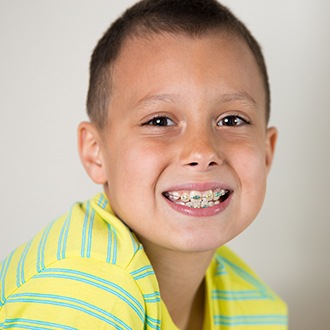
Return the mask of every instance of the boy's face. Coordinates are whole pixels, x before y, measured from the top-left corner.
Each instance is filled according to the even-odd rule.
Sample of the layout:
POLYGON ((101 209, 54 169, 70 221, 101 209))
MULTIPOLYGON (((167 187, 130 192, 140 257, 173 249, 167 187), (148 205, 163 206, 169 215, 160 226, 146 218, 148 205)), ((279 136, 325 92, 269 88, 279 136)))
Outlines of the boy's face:
POLYGON ((264 198, 267 174, 271 163, 276 136, 276 129, 266 129, 265 98, 263 82, 253 55, 244 42, 234 38, 230 39, 208 36, 194 39, 186 36, 164 36, 156 35, 146 39, 131 39, 125 43, 113 69, 113 86, 108 120, 101 142, 102 174, 106 192, 115 213, 134 231, 144 244, 180 251, 203 251, 215 249, 239 234, 253 221, 261 207, 264 198))

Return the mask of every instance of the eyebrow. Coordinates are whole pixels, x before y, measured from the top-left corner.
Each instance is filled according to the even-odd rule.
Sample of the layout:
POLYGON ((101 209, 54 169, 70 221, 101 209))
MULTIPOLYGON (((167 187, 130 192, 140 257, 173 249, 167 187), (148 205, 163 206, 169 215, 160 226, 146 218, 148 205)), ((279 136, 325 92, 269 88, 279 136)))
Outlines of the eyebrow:
POLYGON ((247 102, 253 105, 253 106, 257 106, 257 102, 256 101, 251 95, 246 92, 242 91, 238 91, 240 92, 229 93, 222 95, 221 100, 223 103, 227 103, 235 101, 242 101, 247 102))
MULTIPOLYGON (((159 103, 159 102, 174 103, 178 96, 177 94, 169 94, 163 93, 165 94, 160 94, 148 95, 139 100, 136 104, 137 108, 143 108, 144 106, 153 105, 159 103)), ((239 92, 226 93, 221 95, 220 98, 221 103, 228 103, 236 101, 246 102, 251 105, 255 107, 257 106, 257 103, 255 99, 248 93, 244 91, 237 91, 239 92)))
POLYGON ((174 103, 175 103, 175 100, 176 94, 156 94, 154 95, 147 95, 137 102, 137 107, 142 107, 159 103, 159 102, 174 103))

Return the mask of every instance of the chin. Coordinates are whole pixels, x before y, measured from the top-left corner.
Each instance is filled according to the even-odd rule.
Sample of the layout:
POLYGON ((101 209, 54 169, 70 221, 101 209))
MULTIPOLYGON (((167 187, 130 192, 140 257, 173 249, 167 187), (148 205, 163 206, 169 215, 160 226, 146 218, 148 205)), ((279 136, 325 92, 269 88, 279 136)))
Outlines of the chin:
POLYGON ((173 249, 178 251, 190 253, 206 252, 210 251, 214 251, 229 241, 225 239, 220 234, 216 237, 214 237, 214 234, 203 234, 199 233, 196 235, 181 235, 178 240, 172 243, 173 249))

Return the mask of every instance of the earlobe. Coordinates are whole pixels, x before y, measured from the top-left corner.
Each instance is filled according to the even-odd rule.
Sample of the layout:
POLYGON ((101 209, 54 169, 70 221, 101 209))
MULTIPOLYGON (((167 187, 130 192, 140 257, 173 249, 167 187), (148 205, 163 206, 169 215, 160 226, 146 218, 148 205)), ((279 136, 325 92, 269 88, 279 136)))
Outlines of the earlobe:
POLYGON ((266 164, 267 172, 269 172, 271 167, 275 151, 275 149, 278 133, 277 134, 277 130, 275 127, 271 127, 267 129, 266 138, 266 164))
POLYGON ((97 128, 92 124, 88 122, 82 122, 78 128, 78 148, 81 161, 86 171, 89 176, 95 183, 100 184, 106 184, 106 178, 102 156, 101 143, 101 137, 99 132, 97 128))

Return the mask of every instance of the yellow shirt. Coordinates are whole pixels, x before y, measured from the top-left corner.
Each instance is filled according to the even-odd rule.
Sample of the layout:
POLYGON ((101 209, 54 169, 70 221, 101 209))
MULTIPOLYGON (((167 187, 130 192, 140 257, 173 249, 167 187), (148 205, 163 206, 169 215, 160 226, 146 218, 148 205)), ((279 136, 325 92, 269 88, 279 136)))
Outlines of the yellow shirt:
MULTIPOLYGON (((157 280, 149 260, 136 236, 115 216, 103 192, 84 204, 75 204, 69 212, 52 223, 28 243, 17 249, 0 264, 0 328, 23 329, 148 329, 158 329, 173 330, 177 329, 161 299, 157 280)), ((258 278, 241 260, 226 247, 220 247, 206 273, 206 301, 204 329, 234 329, 283 330, 287 328, 286 304, 258 279, 258 278)))

